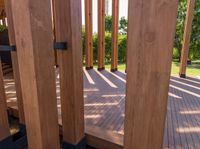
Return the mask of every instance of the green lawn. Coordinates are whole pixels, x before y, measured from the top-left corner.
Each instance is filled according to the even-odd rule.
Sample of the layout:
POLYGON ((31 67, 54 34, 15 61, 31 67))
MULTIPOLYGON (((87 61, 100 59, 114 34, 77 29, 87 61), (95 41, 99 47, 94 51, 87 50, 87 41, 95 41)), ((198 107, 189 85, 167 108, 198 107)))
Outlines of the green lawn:
MULTIPOLYGON (((187 74, 190 75, 200 76, 200 60, 195 60, 197 61, 192 61, 192 65, 189 65, 187 68, 187 74)), ((179 62, 175 61, 173 61, 172 65, 172 69, 171 74, 174 74, 172 75, 177 74, 178 76, 179 72, 179 62)), ((125 69, 125 64, 119 64, 118 69, 124 71, 125 69)), ((110 69, 110 64, 107 64, 104 66, 108 69, 110 69)))

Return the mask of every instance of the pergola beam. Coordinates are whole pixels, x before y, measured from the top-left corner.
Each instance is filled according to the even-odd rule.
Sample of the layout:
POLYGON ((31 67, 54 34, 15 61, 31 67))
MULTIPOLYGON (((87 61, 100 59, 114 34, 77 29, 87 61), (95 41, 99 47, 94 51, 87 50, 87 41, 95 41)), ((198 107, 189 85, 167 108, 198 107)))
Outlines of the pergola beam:
POLYGON ((128 68, 127 77, 127 90, 126 95, 125 118, 125 128, 124 149, 128 149, 132 148, 139 149, 161 149, 163 140, 166 113, 167 109, 167 102, 169 85, 171 65, 173 43, 175 32, 177 12, 178 0, 168 1, 164 1, 156 0, 152 1, 146 0, 129 0, 128 29, 128 41, 127 70, 128 68))
POLYGON ((112 0, 112 44, 111 59, 111 70, 112 72, 117 71, 118 63, 118 37, 119 21, 119 0, 112 0))
POLYGON ((13 19, 13 25, 14 23, 16 41, 17 51, 22 90, 23 90, 23 97, 25 116, 26 127, 27 131, 28 143, 29 149, 60 149, 59 138, 59 132, 57 112, 56 90, 55 81, 54 59, 53 46, 53 37, 51 15, 51 5, 49 0, 19 0, 17 1, 11 1, 12 5, 8 8, 12 9, 13 19))
POLYGON ((105 0, 98 0, 98 70, 100 71, 105 69, 104 59, 105 55, 105 0))
POLYGON ((189 52, 189 48, 191 35, 192 29, 192 24, 194 12, 195 2, 195 0, 188 0, 187 5, 187 13, 185 23, 184 36, 182 49, 181 58, 180 67, 180 71, 179 73, 180 77, 185 78, 186 76, 186 71, 187 63, 189 52))
POLYGON ((55 0, 55 24, 56 42, 68 42, 68 49, 63 51, 58 51, 58 62, 60 73, 61 98, 62 127, 63 129, 63 138, 66 146, 71 147, 75 147, 84 141, 85 134, 84 131, 84 108, 83 89, 82 54, 81 30, 82 26, 81 21, 81 0, 69 0, 65 1, 55 0))
POLYGON ((93 67, 93 51, 92 36, 93 32, 92 31, 92 26, 93 28, 92 23, 93 25, 92 20, 92 0, 85 0, 85 23, 86 39, 86 69, 92 69, 93 67))

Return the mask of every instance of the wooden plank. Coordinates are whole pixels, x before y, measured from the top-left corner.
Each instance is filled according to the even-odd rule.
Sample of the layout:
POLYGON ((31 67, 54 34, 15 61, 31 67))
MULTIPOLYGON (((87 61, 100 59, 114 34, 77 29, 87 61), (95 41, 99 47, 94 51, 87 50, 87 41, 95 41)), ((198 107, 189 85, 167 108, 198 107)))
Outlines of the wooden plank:
POLYGON ((118 63, 118 37, 119 21, 119 0, 113 0, 112 3, 112 44, 111 59, 111 71, 117 71, 118 63))
POLYGON ((188 57, 189 51, 189 45, 191 36, 192 26, 193 17, 195 4, 195 0, 188 0, 187 5, 187 13, 185 23, 184 36, 182 50, 181 56, 180 69, 180 73, 179 71, 180 77, 181 77, 185 78, 186 76, 186 69, 188 57))
POLYGON ((123 135, 118 134, 111 131, 106 130, 99 127, 96 127, 91 125, 87 125, 85 132, 86 132, 86 136, 87 144, 93 147, 101 149, 122 149, 123 147, 123 135))
POLYGON ((1 123, 0 126, 0 141, 6 138, 10 135, 8 130, 1 126, 1 123))
POLYGON ((98 70, 102 70, 105 69, 104 59, 105 55, 105 0, 98 0, 98 70))
MULTIPOLYGON (((6 98, 4 84, 3 77, 2 66, 1 61, 1 57, 0 59, 0 125, 3 129, 4 128, 5 133, 8 134, 9 134, 9 125, 8 120, 7 109, 6 98)), ((6 138, 6 135, 2 135, 2 137, 5 136, 6 138)))
POLYGON ((127 76, 126 106, 125 115, 125 133, 124 148, 127 149, 133 148, 142 149, 150 148, 154 149, 158 149, 162 148, 166 113, 167 109, 167 102, 171 65, 171 61, 173 44, 173 40, 175 32, 178 0, 170 1, 164 1, 156 0, 152 1, 146 0, 133 0, 129 1, 128 32, 128 44, 127 67, 128 71, 127 76))
MULTIPOLYGON (((17 100, 19 112, 19 116, 20 122, 24 124, 25 122, 24 112, 23 103, 22 92, 20 78, 18 62, 17 53, 16 51, 12 51, 11 53, 12 61, 13 72, 14 76, 16 91, 17 96, 17 100)), ((11 4, 11 0, 5 0, 5 7, 7 16, 8 28, 9 37, 10 45, 16 45, 14 29, 13 21, 12 10, 10 8, 11 4)))
POLYGON ((81 0, 70 0, 66 1, 55 1, 55 23, 56 41, 63 42, 68 42, 68 49, 65 51, 58 51, 58 62, 60 70, 61 102, 62 119, 63 129, 63 135, 64 139, 67 143, 76 144, 84 138, 84 110, 83 87, 83 81, 82 58, 82 54, 81 31, 81 0))
POLYGON ((92 0, 85 0, 85 23, 86 39, 86 69, 90 69, 93 68, 93 51, 92 36, 93 35, 92 28, 93 27, 92 23, 93 25, 92 20, 92 0))
POLYGON ((56 90, 55 83, 54 64, 53 41, 53 37, 51 15, 51 6, 49 0, 19 0, 17 1, 11 1, 12 3, 13 24, 14 24, 19 66, 20 77, 21 79, 21 84, 23 92, 23 98, 25 115, 25 119, 28 139, 29 149, 41 149, 45 148, 52 149, 56 149, 60 148, 59 141, 59 131, 57 113, 56 90))

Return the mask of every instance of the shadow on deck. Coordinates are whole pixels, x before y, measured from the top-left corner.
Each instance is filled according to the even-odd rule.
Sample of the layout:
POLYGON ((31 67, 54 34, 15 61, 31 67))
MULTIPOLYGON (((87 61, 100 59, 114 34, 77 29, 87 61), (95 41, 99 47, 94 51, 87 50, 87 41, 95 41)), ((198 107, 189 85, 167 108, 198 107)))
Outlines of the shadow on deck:
MULTIPOLYGON (((123 143, 124 125, 125 96, 126 74, 122 72, 118 72, 112 73, 106 70, 101 72, 94 70, 84 71, 84 83, 85 115, 85 128, 87 140, 92 146, 95 141, 95 136, 100 144, 106 140, 112 142, 108 145, 118 144, 114 146, 120 149, 123 143)), ((181 79, 176 76, 171 76, 169 95, 168 106, 168 110, 166 118, 166 122, 164 142, 163 148, 167 149, 168 148, 173 149, 177 148, 186 149, 200 149, 200 79, 193 77, 189 77, 186 79, 181 79)), ((13 79, 11 78, 5 78, 5 86, 7 94, 8 101, 8 106, 17 111, 16 100, 16 96, 13 79)), ((61 114, 60 107, 60 102, 59 77, 58 73, 56 71, 56 79, 58 103, 59 116, 61 114)), ((59 117, 59 123, 62 124, 60 116, 59 117)), ((13 115, 17 115, 14 111, 13 115)))

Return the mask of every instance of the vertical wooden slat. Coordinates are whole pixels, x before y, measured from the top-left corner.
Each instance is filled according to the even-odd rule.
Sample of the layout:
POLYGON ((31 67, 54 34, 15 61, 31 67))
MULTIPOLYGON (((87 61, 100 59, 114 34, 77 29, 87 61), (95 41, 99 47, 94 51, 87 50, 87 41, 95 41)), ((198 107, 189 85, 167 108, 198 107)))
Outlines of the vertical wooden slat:
POLYGON ((86 39, 86 69, 92 69, 93 67, 93 51, 92 36, 93 32, 92 34, 92 0, 85 0, 85 23, 86 39))
MULTIPOLYGON (((7 109, 6 98, 4 85, 3 76, 2 68, 1 57, 0 59, 0 126, 4 128, 7 134, 8 137, 9 133, 9 125, 8 120, 7 109)), ((6 137, 5 135, 4 137, 6 137)))
POLYGON ((104 63, 105 51, 105 0, 98 0, 98 70, 102 70, 105 69, 104 63))
POLYGON ((138 149, 161 149, 162 147, 166 113, 169 84, 171 65, 173 42, 175 31, 178 1, 179 0, 155 0, 151 1, 147 0, 129 0, 128 33, 128 52, 127 70, 128 68, 127 77, 126 107, 125 114, 125 133, 124 148, 127 149, 133 148, 138 149))
POLYGON ((66 143, 72 144, 76 144, 84 138, 84 110, 83 89, 82 54, 81 30, 82 25, 81 24, 81 0, 69 0, 65 1, 55 0, 55 22, 56 42, 68 42, 68 49, 65 51, 58 51, 58 62, 60 70, 61 100, 62 123, 63 129, 63 136, 66 143))
POLYGON ((119 20, 119 0, 112 0, 112 44, 111 59, 111 71, 117 71, 118 63, 118 36, 119 20))
MULTIPOLYGON (((20 123, 25 123, 24 111, 23 104, 22 94, 20 78, 18 62, 17 53, 16 51, 12 51, 11 53, 12 61, 13 72, 14 76, 16 92, 17 100, 19 115, 20 123)), ((13 19, 11 7, 11 0, 5 0, 5 6, 7 17, 8 25, 8 29, 10 45, 14 45, 16 44, 15 37, 13 22, 13 19)))
POLYGON ((59 149, 59 132, 57 112, 57 102, 56 97, 55 76, 54 64, 53 41, 53 37, 51 15, 51 9, 50 0, 19 0, 17 1, 12 1, 12 7, 13 21, 15 32, 17 50, 19 66, 19 70, 20 74, 23 97, 25 115, 25 119, 27 131, 29 149, 59 149))
POLYGON ((180 69, 180 77, 181 77, 185 78, 186 76, 186 69, 188 57, 189 51, 189 45, 191 36, 192 26, 193 16, 194 14, 195 0, 188 0, 187 5, 187 13, 185 22, 184 37, 183 43, 181 56, 180 69))

